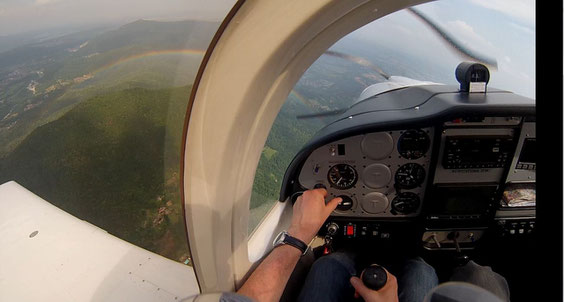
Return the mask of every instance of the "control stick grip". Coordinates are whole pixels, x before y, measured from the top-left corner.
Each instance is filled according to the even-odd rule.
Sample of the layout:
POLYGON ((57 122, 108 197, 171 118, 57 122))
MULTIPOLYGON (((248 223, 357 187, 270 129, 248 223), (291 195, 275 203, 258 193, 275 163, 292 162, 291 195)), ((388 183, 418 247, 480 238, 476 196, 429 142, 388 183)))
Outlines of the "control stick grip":
POLYGON ((361 275, 361 279, 365 286, 373 290, 377 291, 383 287, 387 282, 387 273, 385 269, 381 266, 377 264, 372 264, 372 265, 364 269, 361 275))

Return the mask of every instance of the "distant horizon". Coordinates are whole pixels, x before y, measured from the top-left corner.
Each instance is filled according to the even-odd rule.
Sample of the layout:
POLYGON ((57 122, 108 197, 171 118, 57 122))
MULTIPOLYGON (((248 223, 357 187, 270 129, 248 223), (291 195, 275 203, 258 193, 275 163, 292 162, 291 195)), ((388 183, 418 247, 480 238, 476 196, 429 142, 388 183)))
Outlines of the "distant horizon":
POLYGON ((103 32, 114 30, 132 23, 140 21, 163 22, 177 22, 190 21, 214 24, 218 24, 222 21, 207 20, 199 19, 174 18, 139 18, 138 19, 119 22, 114 22, 102 24, 98 24, 84 25, 70 28, 66 27, 57 27, 31 31, 27 32, 8 35, 0 35, 0 56, 4 53, 24 46, 56 39, 83 32, 99 30, 103 32))
POLYGON ((75 28, 69 29, 69 26, 56 26, 48 28, 44 28, 10 34, 0 34, 0 38, 4 38, 15 37, 25 35, 38 35, 45 34, 50 32, 63 31, 63 29, 68 32, 62 35, 68 34, 100 28, 113 27, 113 26, 118 27, 133 23, 139 21, 169 22, 194 21, 214 23, 219 23, 223 20, 217 20, 198 18, 169 17, 157 18, 158 17, 153 18, 148 17, 144 18, 131 19, 126 21, 118 21, 102 23, 93 23, 78 25, 75 28))
POLYGON ((122 0, 118 1, 104 0, 91 1, 87 0, 33 0, 27 1, 7 0, 0 3, 0 37, 7 37, 15 35, 23 35, 56 30, 60 31, 64 28, 76 27, 80 28, 111 24, 127 23, 140 19, 165 20, 170 19, 186 19, 200 21, 220 22, 234 4, 235 0, 164 0, 157 3, 146 0, 122 0))

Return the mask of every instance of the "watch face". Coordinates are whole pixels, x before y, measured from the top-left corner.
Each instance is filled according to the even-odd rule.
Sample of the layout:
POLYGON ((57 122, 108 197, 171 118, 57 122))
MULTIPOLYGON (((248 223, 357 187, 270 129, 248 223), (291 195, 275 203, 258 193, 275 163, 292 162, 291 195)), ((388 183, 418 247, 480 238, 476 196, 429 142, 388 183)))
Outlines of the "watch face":
POLYGON ((276 246, 280 244, 283 244, 283 242, 285 238, 287 233, 284 231, 283 231, 279 233, 273 242, 273 245, 276 246))

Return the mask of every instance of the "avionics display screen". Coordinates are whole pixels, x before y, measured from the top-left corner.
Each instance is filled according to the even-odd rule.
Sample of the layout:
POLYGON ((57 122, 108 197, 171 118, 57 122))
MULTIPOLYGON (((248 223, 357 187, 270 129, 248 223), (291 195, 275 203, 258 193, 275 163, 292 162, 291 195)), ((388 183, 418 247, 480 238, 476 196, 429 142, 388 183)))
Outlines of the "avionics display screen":
POLYGON ((508 136, 470 137, 461 137, 453 136, 446 138, 445 145, 445 149, 443 159, 443 166, 448 169, 467 168, 484 168, 503 167, 507 161, 513 148, 513 138, 508 136))
POLYGON ((535 137, 530 139, 526 139, 523 144, 520 155, 519 159, 519 163, 536 163, 536 141, 535 137))
POLYGON ((495 196, 497 186, 473 186, 469 187, 437 187, 435 199, 432 213, 442 215, 480 215, 484 213, 495 196))

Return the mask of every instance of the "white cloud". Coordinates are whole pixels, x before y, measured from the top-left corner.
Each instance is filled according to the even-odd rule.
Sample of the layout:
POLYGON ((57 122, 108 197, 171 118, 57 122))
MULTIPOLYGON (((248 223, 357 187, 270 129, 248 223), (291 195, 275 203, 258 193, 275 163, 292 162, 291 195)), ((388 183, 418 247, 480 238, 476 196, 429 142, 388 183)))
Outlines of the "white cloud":
POLYGON ((512 22, 508 24, 516 29, 528 34, 534 35, 535 34, 534 30, 528 27, 524 26, 523 26, 512 22))
POLYGON ((50 4, 62 1, 60 0, 37 0, 33 3, 36 5, 43 5, 50 4))
POLYGON ((491 43, 482 36, 475 32, 472 26, 463 21, 460 20, 450 21, 445 24, 448 30, 453 36, 458 37, 460 41, 465 44, 472 49, 479 49, 492 51, 495 48, 492 43, 491 43))
POLYGON ((494 10, 518 19, 530 25, 535 25, 535 2, 532 0, 470 0, 475 4, 483 7, 489 9, 494 10))
POLYGON ((413 34, 412 30, 409 29, 404 26, 397 24, 393 27, 398 31, 402 33, 407 36, 409 36, 413 35, 413 34))

